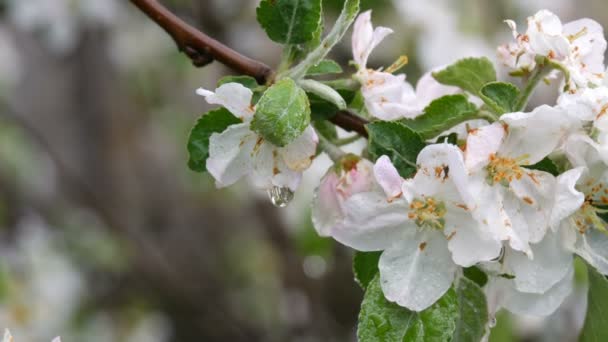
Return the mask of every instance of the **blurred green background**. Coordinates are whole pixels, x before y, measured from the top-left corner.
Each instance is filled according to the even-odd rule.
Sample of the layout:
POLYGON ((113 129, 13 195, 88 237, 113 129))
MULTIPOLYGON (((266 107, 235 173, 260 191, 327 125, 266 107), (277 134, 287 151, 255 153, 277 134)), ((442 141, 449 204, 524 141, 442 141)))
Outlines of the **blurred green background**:
MULTIPOLYGON (((66 341, 160 342, 168 341, 354 341, 357 316, 362 293, 352 279, 350 250, 316 235, 310 221, 310 201, 315 184, 329 166, 329 160, 322 155, 308 172, 294 202, 287 209, 272 208, 265 194, 253 189, 245 180, 228 189, 216 190, 212 178, 188 170, 185 141, 196 118, 211 107, 193 93, 197 87, 213 88, 218 78, 232 72, 218 63, 197 70, 184 55, 180 55, 170 37, 125 0, 0 0, 0 328, 10 327, 17 342, 46 341, 59 334, 66 341)), ((390 65, 399 55, 408 54, 410 62, 404 70, 412 83, 424 72, 466 56, 495 56, 495 47, 512 36, 502 20, 510 17, 523 26, 525 17, 544 7, 556 13, 564 22, 586 16, 608 25, 608 3, 602 0, 410 0, 365 0, 362 8, 373 8, 373 23, 393 28, 396 32, 374 51, 370 66, 390 65)), ((276 67, 281 47, 268 40, 255 21, 256 0, 163 0, 180 17, 241 52, 276 67)), ((501 315, 490 341, 574 341, 585 312, 585 280, 555 314, 546 319, 501 315)), ((341 6, 341 0, 324 0, 326 23, 330 26, 341 6)), ((331 55, 346 66, 350 58, 349 37, 331 55)), ((550 101, 555 95, 549 86, 537 93, 534 101, 550 101)), ((363 141, 347 147, 353 151, 362 150, 363 141)))

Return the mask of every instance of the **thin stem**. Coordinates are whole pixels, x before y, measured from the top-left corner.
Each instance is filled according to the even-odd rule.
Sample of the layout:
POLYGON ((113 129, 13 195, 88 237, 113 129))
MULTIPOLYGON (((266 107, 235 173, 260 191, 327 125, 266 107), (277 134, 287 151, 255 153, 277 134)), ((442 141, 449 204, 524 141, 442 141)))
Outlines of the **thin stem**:
POLYGON ((547 68, 547 65, 543 63, 544 64, 539 64, 531 76, 528 80, 526 85, 516 105, 516 111, 520 111, 524 110, 528 102, 531 95, 538 84, 550 70, 550 68, 547 68))
POLYGON ((333 144, 326 138, 321 134, 318 131, 317 134, 319 138, 319 147, 329 156, 332 161, 337 162, 344 157, 345 154, 340 148, 333 144))
POLYGON ((496 121, 498 119, 496 115, 488 111, 484 110, 479 110, 479 111, 476 116, 477 116, 477 118, 486 120, 491 123, 496 121))
POLYGON ((156 0, 129 0, 150 18, 166 31, 174 40, 180 51, 184 52, 192 60, 194 65, 199 67, 207 65, 214 59, 240 73, 254 77, 259 83, 264 84, 273 78, 274 72, 270 67, 263 63, 243 55, 214 39, 186 23, 167 9, 156 0))
POLYGON ((335 89, 342 90, 351 90, 355 91, 359 89, 361 86, 359 82, 353 79, 335 79, 337 80, 321 81, 320 82, 331 87, 335 89))
POLYGON ((347 137, 340 139, 335 140, 334 143, 337 146, 342 146, 347 145, 356 141, 357 141, 362 138, 360 135, 356 134, 355 135, 347 137))
MULTIPOLYGON (((304 77, 308 69, 314 65, 317 65, 330 51, 334 45, 338 43, 346 32, 350 25, 354 20, 359 9, 358 5, 358 1, 346 0, 344 7, 334 26, 327 36, 322 40, 318 47, 309 53, 302 61, 287 72, 285 76, 297 79, 304 77)), ((279 75, 278 78, 280 78, 285 75, 279 75)))

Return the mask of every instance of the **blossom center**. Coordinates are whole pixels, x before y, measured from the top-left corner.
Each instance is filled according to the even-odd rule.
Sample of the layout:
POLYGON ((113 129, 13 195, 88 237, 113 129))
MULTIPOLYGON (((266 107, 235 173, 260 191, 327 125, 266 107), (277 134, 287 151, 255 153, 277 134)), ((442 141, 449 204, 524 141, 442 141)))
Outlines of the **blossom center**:
POLYGON ((445 225, 444 217, 446 213, 446 209, 444 203, 440 201, 437 201, 431 197, 420 199, 415 199, 411 202, 409 207, 408 218, 414 221, 419 228, 443 229, 445 225))
POLYGON ((521 160, 526 158, 509 158, 496 156, 495 154, 490 155, 489 163, 487 167, 488 174, 490 183, 509 183, 515 179, 520 180, 523 176, 525 171, 521 168, 519 164, 521 160))
POLYGON ((608 233, 606 228, 605 223, 597 214, 605 212, 604 210, 594 207, 589 201, 585 201, 581 208, 574 214, 572 218, 578 231, 583 235, 589 229, 596 229, 605 233, 608 233))

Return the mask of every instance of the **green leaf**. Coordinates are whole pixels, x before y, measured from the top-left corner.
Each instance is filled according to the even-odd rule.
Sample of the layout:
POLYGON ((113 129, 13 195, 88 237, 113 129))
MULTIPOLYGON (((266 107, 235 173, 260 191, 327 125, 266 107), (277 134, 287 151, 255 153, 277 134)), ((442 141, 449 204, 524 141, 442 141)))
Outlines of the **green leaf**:
POLYGON ((491 82, 482 87, 479 95, 481 98, 495 113, 500 114, 509 113, 517 111, 517 104, 520 94, 520 90, 514 85, 510 83, 498 82, 491 82))
POLYGON ((433 305, 424 311, 417 313, 387 301, 381 289, 379 275, 376 275, 367 288, 361 307, 357 335, 359 342, 426 341, 449 341, 457 326, 456 320, 458 315, 457 298, 455 290, 451 289, 433 305))
POLYGON ((542 171, 547 172, 557 177, 560 173, 558 168, 554 162, 550 159, 546 157, 536 164, 525 166, 525 168, 529 169, 542 171))
POLYGON ((487 83, 496 81, 496 73, 491 61, 485 57, 479 58, 468 58, 462 59, 442 70, 438 72, 433 73, 434 78, 439 82, 446 85, 456 86, 475 95, 478 95, 482 87, 487 83))
POLYGON ((389 122, 380 121, 371 123, 366 126, 369 134, 368 145, 368 149, 374 160, 383 155, 387 155, 391 160, 399 172, 402 177, 407 178, 413 175, 416 170, 416 160, 419 152, 424 148, 425 144, 420 135, 404 125, 396 122, 389 122))
POLYGON ((225 76, 220 79, 217 83, 217 87, 219 87, 224 84, 229 83, 238 83, 252 90, 256 90, 260 88, 261 87, 253 77, 247 76, 225 76))
POLYGON ((454 342, 480 341, 485 333, 485 326, 488 319, 488 315, 486 298, 484 292, 475 282, 465 278, 460 278, 456 287, 456 292, 458 304, 458 317, 455 331, 451 341, 454 342))
POLYGON ((294 80, 288 79, 283 79, 272 86, 263 94, 256 106, 256 112, 251 123, 251 129, 257 132, 265 139, 276 146, 282 147, 288 144, 300 136, 310 122, 310 105, 305 92, 295 84, 294 80))
POLYGON ((301 44, 312 40, 322 24, 321 15, 321 0, 262 0, 257 9, 257 17, 258 21, 271 39, 277 43, 288 44, 301 44))
POLYGON ((378 262, 382 252, 361 252, 357 251, 354 256, 353 263, 353 272, 355 277, 355 281, 365 290, 378 272, 378 262))
POLYGON ((608 341, 608 282, 604 276, 596 271, 593 267, 588 265, 589 284, 588 301, 588 306, 584 325, 580 337, 580 342, 601 342, 608 341))
POLYGON ((362 303, 357 334, 359 342, 425 341, 444 341, 459 342, 480 341, 485 332, 485 327, 488 316, 486 299, 482 289, 472 281, 465 278, 458 279, 458 284, 453 287, 434 304, 425 310, 417 313, 397 305, 386 300, 380 286, 379 275, 376 275, 368 286, 362 303))
POLYGON ((191 170, 199 172, 206 172, 206 161, 209 155, 209 138, 214 133, 221 133, 230 125, 241 123, 241 121, 224 108, 221 108, 211 111, 200 117, 191 131, 187 145, 187 149, 189 153, 189 158, 188 165, 191 170))
POLYGON ((332 74, 339 74, 343 72, 343 70, 339 64, 332 60, 324 59, 316 65, 312 66, 307 70, 306 75, 311 76, 317 75, 332 74))
POLYGON ((488 279, 487 274, 480 269, 476 266, 472 266, 463 269, 464 276, 469 279, 475 282, 478 286, 482 287, 483 286, 487 283, 488 279))
POLYGON ((461 94, 444 96, 434 100, 424 109, 424 113, 414 119, 405 119, 400 122, 404 124, 421 135, 425 139, 429 139, 437 136, 448 129, 458 124, 475 118, 478 111, 475 105, 469 102, 466 96, 461 94))
POLYGON ((345 0, 342 10, 332 29, 316 48, 309 53, 302 61, 291 69, 288 73, 289 76, 295 79, 299 79, 303 77, 310 68, 320 63, 327 55, 330 51, 342 38, 355 18, 359 10, 359 0, 345 0))

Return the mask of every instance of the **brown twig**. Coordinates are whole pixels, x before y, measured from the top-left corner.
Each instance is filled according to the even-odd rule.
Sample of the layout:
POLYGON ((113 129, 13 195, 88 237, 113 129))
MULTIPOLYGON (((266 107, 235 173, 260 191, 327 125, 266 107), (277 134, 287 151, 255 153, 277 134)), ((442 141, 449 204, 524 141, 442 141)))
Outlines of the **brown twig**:
POLYGON ((156 0, 131 0, 131 2, 167 32, 174 40, 180 50, 190 57, 195 66, 203 66, 208 64, 214 59, 231 68, 243 74, 254 77, 259 83, 263 84, 272 79, 274 73, 270 67, 263 63, 252 59, 239 53, 214 39, 186 23, 167 9, 156 0))
POLYGON ((361 117, 344 110, 338 112, 329 120, 334 124, 348 131, 356 132, 362 136, 368 138, 368 133, 365 127, 365 125, 370 122, 361 117))
MULTIPOLYGON (((214 59, 240 73, 254 77, 261 84, 268 83, 274 76, 274 71, 264 63, 254 60, 235 51, 186 23, 168 10, 156 0, 129 0, 143 12, 165 30, 175 41, 179 49, 189 56, 196 66, 203 66, 209 63, 214 59)), ((365 128, 366 120, 347 111, 340 111, 329 120, 336 125, 348 131, 354 131, 365 137, 369 137, 365 128)))

